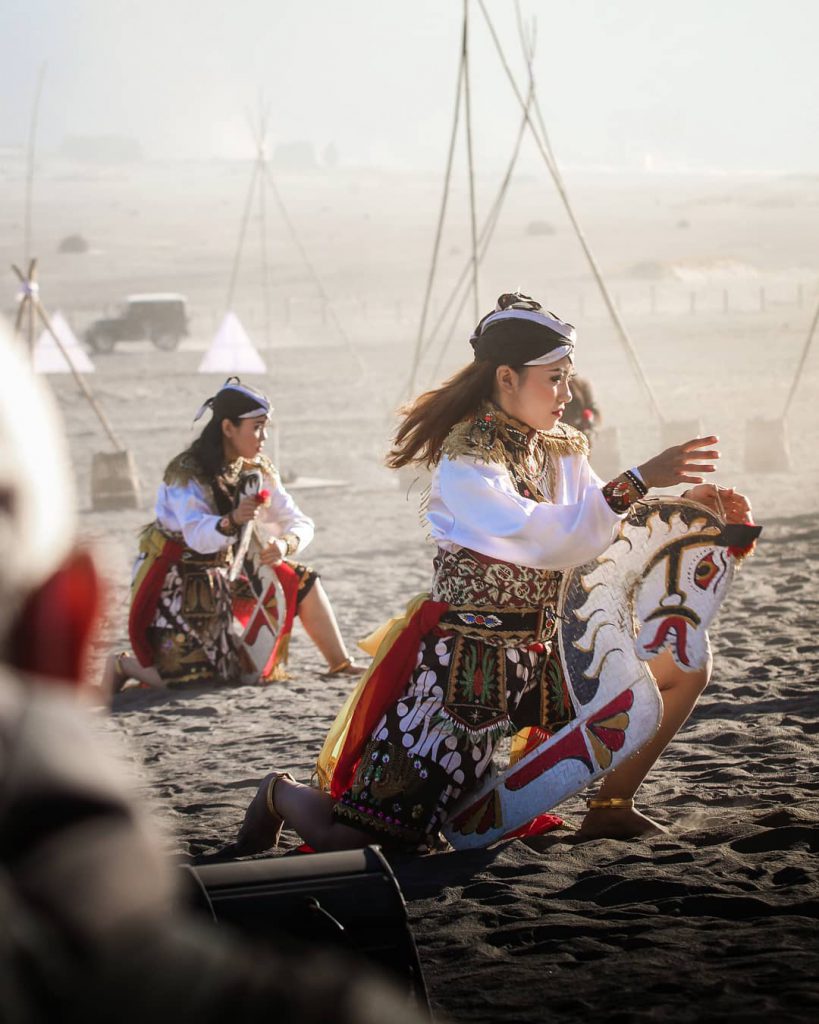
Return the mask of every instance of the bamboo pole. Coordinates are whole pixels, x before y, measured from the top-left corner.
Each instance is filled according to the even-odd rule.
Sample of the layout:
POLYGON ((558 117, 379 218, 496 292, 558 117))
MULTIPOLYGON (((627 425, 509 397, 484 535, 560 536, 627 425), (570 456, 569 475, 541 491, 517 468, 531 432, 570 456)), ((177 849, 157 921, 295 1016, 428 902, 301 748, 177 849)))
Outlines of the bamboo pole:
POLYGON ((469 29, 468 8, 469 0, 463 0, 462 65, 463 63, 465 108, 465 127, 469 183, 469 198, 472 269, 473 318, 476 325, 480 318, 479 284, 478 277, 478 251, 474 170, 474 160, 472 138, 471 102, 469 70, 469 29))
MULTIPOLYGON (((500 185, 479 234, 479 247, 478 260, 480 265, 486 255, 493 235, 498 223, 505 199, 519 156, 522 142, 527 125, 525 116, 521 120, 512 153, 500 185)), ((421 351, 421 359, 425 356, 432 345, 448 313, 456 301, 458 294, 468 277, 470 269, 470 260, 467 260, 421 351)), ((468 286, 464 291, 451 319, 450 326, 429 378, 434 378, 437 374, 458 322, 469 296, 468 286)), ((532 95, 531 63, 534 57, 533 43, 531 48, 527 53, 527 62, 530 72, 529 89, 527 95, 527 104, 531 103, 532 95)))
MULTIPOLYGON (((457 132, 460 116, 460 107, 463 89, 463 48, 461 48, 458 70, 453 119, 446 165, 443 190, 424 299, 416 340, 412 363, 406 389, 407 396, 411 398, 415 390, 416 380, 422 353, 424 338, 439 254, 448 201, 457 132)), ((437 331, 437 324, 433 334, 437 331)))
POLYGON ((229 312, 232 309, 243 247, 259 171, 258 158, 254 164, 241 221, 239 235, 235 252, 226 301, 226 308, 229 312))
MULTIPOLYGON (((260 243, 262 264, 262 292, 266 346, 269 351, 272 347, 269 258, 268 247, 266 199, 266 188, 260 187, 258 191, 260 243)), ((259 165, 264 168, 266 161, 264 149, 264 134, 266 130, 264 125, 260 125, 260 135, 257 143, 259 165)))
POLYGON ((300 254, 304 264, 311 276, 321 299, 325 304, 328 316, 353 359, 360 373, 366 377, 367 370, 359 354, 342 324, 334 306, 315 267, 311 261, 279 192, 269 167, 265 165, 265 181, 270 188, 281 215, 294 243, 300 254))
POLYGON ((638 379, 645 389, 652 408, 660 423, 664 422, 664 418, 636 351, 613 301, 593 253, 580 225, 568 195, 548 138, 537 98, 534 102, 534 110, 540 122, 542 138, 528 112, 525 101, 517 85, 490 17, 483 0, 478 1, 502 64, 521 108, 525 113, 532 135, 548 169, 602 296, 604 302, 638 379))
POLYGON ((29 331, 31 332, 35 316, 38 316, 65 359, 81 391, 99 420, 104 430, 117 452, 125 450, 115 433, 106 415, 95 399, 82 376, 75 367, 63 343, 55 331, 48 315, 39 298, 38 288, 32 277, 36 271, 36 259, 30 263, 28 279, 16 265, 12 265, 12 269, 24 287, 21 299, 21 308, 25 306, 29 322, 29 331))
POLYGON ((31 259, 32 235, 32 204, 36 134, 40 103, 44 81, 46 66, 44 63, 40 69, 36 89, 29 130, 27 154, 24 225, 24 264, 29 263, 31 259))
MULTIPOLYGON (((503 205, 519 155, 526 124, 525 118, 521 123, 514 148, 507 169, 489 213, 482 227, 479 237, 479 264, 483 262, 499 220, 503 205)), ((435 378, 438 373, 462 312, 469 297, 469 289, 466 287, 451 319, 449 329, 431 372, 430 377, 435 378)), ((428 341, 424 354, 429 347, 447 312, 454 303, 458 292, 468 276, 470 265, 467 261, 428 341)), ((531 100, 531 91, 526 99, 531 100)))
POLYGON ((796 392, 799 380, 815 335, 819 321, 819 304, 816 309, 801 355, 787 399, 783 411, 782 418, 786 419, 796 392))

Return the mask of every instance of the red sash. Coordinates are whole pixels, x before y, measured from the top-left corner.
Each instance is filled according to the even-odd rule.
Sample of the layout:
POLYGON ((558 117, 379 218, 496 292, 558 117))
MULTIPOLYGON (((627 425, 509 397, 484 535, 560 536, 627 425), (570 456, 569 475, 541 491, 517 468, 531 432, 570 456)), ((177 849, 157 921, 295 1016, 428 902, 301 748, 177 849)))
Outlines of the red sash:
POLYGON ((128 626, 130 642, 135 655, 143 668, 154 664, 154 654, 147 637, 147 629, 152 623, 164 582, 171 565, 178 561, 184 549, 184 544, 162 536, 158 531, 152 531, 149 544, 146 539, 144 547, 146 557, 132 584, 128 626), (161 542, 157 545, 156 538, 161 538, 161 542))
POLYGON ((392 703, 398 700, 415 666, 418 650, 423 636, 435 628, 449 607, 447 603, 427 600, 420 606, 387 652, 373 670, 352 716, 345 742, 333 771, 330 790, 332 796, 337 799, 351 784, 364 747, 377 723, 392 703))

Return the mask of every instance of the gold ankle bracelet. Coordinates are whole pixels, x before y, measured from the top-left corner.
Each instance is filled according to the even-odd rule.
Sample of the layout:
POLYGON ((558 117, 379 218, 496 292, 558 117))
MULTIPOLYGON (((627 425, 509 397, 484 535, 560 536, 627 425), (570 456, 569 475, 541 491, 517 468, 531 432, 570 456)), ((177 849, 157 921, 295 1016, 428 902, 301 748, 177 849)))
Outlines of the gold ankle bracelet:
POLYGON ((633 809, 634 803, 633 798, 615 798, 606 799, 600 798, 587 798, 587 807, 590 809, 608 809, 629 810, 633 809))
POLYGON ((334 666, 330 666, 327 671, 331 676, 337 674, 343 671, 352 665, 352 661, 350 657, 345 657, 344 659, 334 666))
POLYGON ((268 786, 266 796, 266 803, 269 814, 274 818, 279 817, 283 817, 276 807, 274 796, 276 784, 283 778, 291 782, 295 781, 292 775, 288 772, 281 772, 274 775, 268 786))
POLYGON ((268 811, 272 818, 276 818, 278 814, 273 798, 273 793, 278 777, 274 777, 270 782, 267 789, 266 802, 268 811))

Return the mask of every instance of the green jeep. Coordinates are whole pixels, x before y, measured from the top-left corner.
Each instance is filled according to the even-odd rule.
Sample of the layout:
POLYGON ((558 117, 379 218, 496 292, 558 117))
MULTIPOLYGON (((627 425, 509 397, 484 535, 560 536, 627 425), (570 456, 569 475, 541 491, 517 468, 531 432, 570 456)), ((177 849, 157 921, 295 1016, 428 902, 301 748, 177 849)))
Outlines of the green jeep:
POLYGON ((85 339, 93 352, 102 353, 111 352, 118 341, 149 339, 159 350, 170 351, 177 347, 181 338, 188 335, 188 322, 185 296, 173 293, 133 294, 126 299, 117 316, 95 320, 85 332, 85 339))

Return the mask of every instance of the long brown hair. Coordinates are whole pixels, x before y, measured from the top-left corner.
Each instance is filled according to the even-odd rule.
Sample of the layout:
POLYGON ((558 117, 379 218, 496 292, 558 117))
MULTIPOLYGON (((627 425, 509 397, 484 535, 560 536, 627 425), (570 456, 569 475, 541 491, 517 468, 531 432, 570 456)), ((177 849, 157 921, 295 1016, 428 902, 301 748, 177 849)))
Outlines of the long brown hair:
POLYGON ((480 360, 469 364, 437 388, 423 393, 400 411, 404 417, 396 433, 393 446, 386 459, 386 465, 393 470, 412 463, 431 467, 439 460, 442 445, 452 427, 471 413, 476 412, 483 401, 491 398, 494 386, 496 366, 488 361, 480 360))

